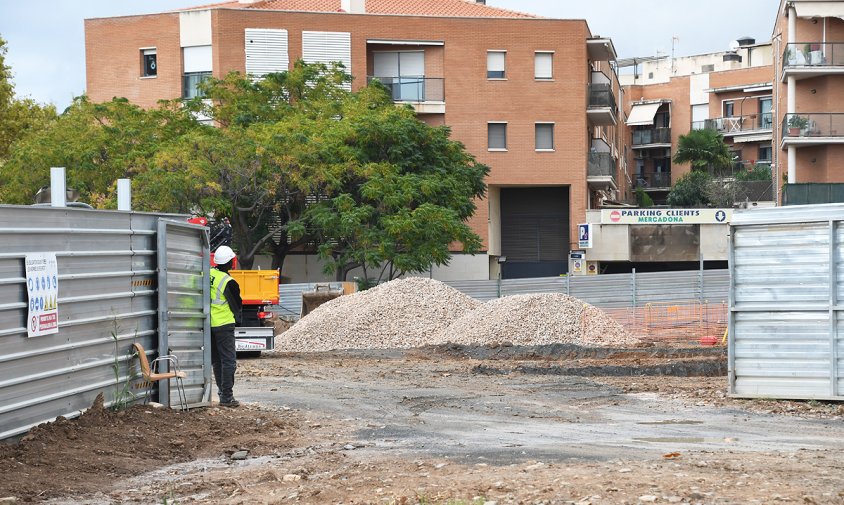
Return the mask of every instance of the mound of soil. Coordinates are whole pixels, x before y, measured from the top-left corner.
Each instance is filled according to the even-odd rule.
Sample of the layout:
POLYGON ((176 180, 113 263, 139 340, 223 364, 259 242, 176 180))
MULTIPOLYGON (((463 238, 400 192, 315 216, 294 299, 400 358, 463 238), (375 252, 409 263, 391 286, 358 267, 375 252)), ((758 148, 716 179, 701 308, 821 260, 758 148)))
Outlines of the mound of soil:
POLYGON ((208 408, 182 412, 165 408, 136 405, 122 411, 114 412, 103 408, 102 397, 79 417, 71 420, 60 417, 55 421, 36 426, 17 443, 0 447, 0 498, 14 497, 23 502, 39 501, 54 497, 102 492, 107 493, 117 479, 137 475, 170 464, 206 457, 226 457, 235 451, 245 449, 252 455, 272 454, 295 445, 297 426, 289 414, 263 411, 245 406, 236 409, 208 408))

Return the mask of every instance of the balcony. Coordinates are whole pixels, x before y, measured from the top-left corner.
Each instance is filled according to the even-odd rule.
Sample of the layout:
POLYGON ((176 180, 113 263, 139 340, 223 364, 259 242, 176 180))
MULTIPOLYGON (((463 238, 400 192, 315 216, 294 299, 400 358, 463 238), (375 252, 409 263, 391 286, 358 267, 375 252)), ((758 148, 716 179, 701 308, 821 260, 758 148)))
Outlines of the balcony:
POLYGON ((611 84, 605 83, 593 83, 589 85, 589 99, 587 111, 587 116, 590 123, 594 126, 605 126, 617 124, 617 107, 611 84))
POLYGON ((844 113, 803 113, 799 114, 785 114, 782 123, 782 140, 781 147, 793 146, 798 147, 834 144, 844 144, 844 113))
POLYGON ((797 80, 819 76, 837 74, 844 74, 844 43, 840 42, 831 43, 815 42, 786 43, 786 48, 783 54, 783 61, 782 82, 786 82, 788 77, 794 76, 797 80))
POLYGON ((589 153, 587 171, 587 181, 591 189, 596 189, 605 190, 609 189, 613 190, 617 189, 616 176, 616 163, 610 152, 593 152, 589 153))
POLYGON ((649 147, 671 147, 671 128, 653 128, 649 129, 633 130, 633 136, 632 147, 635 149, 639 149, 649 147))
POLYGON ((406 77, 367 76, 367 82, 378 81, 387 88, 394 102, 411 104, 418 113, 431 113, 440 114, 445 113, 444 86, 444 78, 406 77))
POLYGON ((691 126, 692 130, 708 129, 714 129, 726 137, 732 136, 737 137, 747 135, 754 135, 754 141, 772 140, 770 134, 772 129, 773 117, 772 112, 755 114, 732 117, 725 117, 709 119, 702 121, 691 122, 691 126), (765 139, 761 134, 767 134, 765 139))
POLYGON ((671 186, 671 172, 643 172, 645 173, 636 174, 635 184, 636 188, 641 188, 645 190, 668 190, 671 186))

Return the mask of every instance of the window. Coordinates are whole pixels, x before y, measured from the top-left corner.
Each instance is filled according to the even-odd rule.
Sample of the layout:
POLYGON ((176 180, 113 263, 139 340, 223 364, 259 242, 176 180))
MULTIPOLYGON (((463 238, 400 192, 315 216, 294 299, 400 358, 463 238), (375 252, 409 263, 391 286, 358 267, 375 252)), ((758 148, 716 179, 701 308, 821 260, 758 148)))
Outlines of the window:
POLYGON ((488 150, 507 150, 507 131, 506 133, 507 123, 495 122, 490 122, 488 125, 488 150))
POLYGON ((536 123, 535 128, 535 149, 538 151, 549 151, 554 150, 554 123, 536 123))
POLYGON ((203 97, 204 93, 199 89, 198 85, 207 78, 211 76, 211 72, 193 72, 183 74, 183 98, 188 99, 199 97, 203 97))
POLYGON ((487 79, 503 79, 506 77, 505 70, 505 60, 506 52, 502 51, 488 51, 487 56, 487 79))
POLYGON ((535 52, 535 79, 540 80, 551 80, 553 77, 553 52, 535 52))
POLYGON ((204 96, 197 87, 202 81, 211 76, 211 72, 213 64, 212 59, 212 48, 210 45, 204 46, 183 47, 183 98, 190 99, 200 96, 204 96))
POLYGON ((765 162, 770 163, 772 159, 772 148, 769 144, 768 146, 759 146, 758 162, 765 162))
POLYGON ((424 51, 380 51, 374 53, 373 70, 376 78, 390 90, 394 101, 403 101, 422 102, 426 100, 425 58, 424 51))
POLYGON ((773 119, 772 114, 772 97, 766 97, 764 98, 760 98, 759 101, 760 120, 759 124, 760 128, 764 129, 768 129, 772 128, 772 123, 773 119))
POLYGON ((724 109, 724 117, 733 117, 734 115, 734 102, 730 101, 728 101, 723 103, 724 109))
POLYGON ((154 47, 150 49, 141 49, 142 67, 142 71, 141 75, 144 77, 153 77, 157 76, 157 51, 154 47))

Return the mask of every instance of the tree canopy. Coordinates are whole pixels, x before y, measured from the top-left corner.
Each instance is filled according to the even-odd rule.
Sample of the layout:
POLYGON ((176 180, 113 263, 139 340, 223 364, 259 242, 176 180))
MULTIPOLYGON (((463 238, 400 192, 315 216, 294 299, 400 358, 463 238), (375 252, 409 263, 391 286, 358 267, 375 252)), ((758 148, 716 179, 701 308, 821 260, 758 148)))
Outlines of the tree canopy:
POLYGON ((707 169, 714 171, 730 168, 733 162, 731 154, 721 134, 713 129, 700 129, 691 131, 687 134, 679 137, 677 150, 673 158, 674 163, 690 163, 693 170, 707 169))
POLYGON ((0 166, 9 155, 13 144, 29 134, 42 129, 55 117, 55 109, 52 105, 43 106, 30 99, 16 97, 11 69, 5 62, 7 52, 6 41, 0 37, 0 166))
POLYGON ((162 101, 157 108, 142 109, 121 98, 95 105, 82 96, 44 130, 17 144, 6 165, 0 168, 0 202, 29 204, 36 190, 48 182, 50 165, 68 167, 68 185, 80 191, 83 199, 98 208, 114 208, 114 182, 121 177, 133 178, 133 205, 137 210, 189 213, 231 218, 236 246, 243 266, 249 267, 256 253, 272 253, 275 267, 280 267, 288 253, 304 246, 326 260, 326 268, 343 278, 350 269, 359 266, 383 279, 448 263, 451 247, 458 243, 468 252, 477 252, 482 242, 465 222, 475 212, 475 199, 484 196, 487 167, 476 162, 463 145, 450 139, 448 127, 431 127, 418 120, 412 108, 395 106, 385 88, 376 83, 353 94, 345 89, 350 80, 343 68, 297 62, 290 71, 269 75, 259 80, 237 73, 202 83, 204 97, 186 101, 162 101))

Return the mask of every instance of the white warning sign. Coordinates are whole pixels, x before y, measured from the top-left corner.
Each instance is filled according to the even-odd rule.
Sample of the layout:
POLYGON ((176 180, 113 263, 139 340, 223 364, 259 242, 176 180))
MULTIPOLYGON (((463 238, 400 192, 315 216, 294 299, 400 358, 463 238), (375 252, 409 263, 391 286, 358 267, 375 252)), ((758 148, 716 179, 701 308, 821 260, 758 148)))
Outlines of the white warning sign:
POLYGON ((58 279, 57 262, 55 253, 31 253, 26 255, 25 262, 28 301, 29 305, 27 324, 27 332, 29 337, 35 337, 58 332, 58 279))

